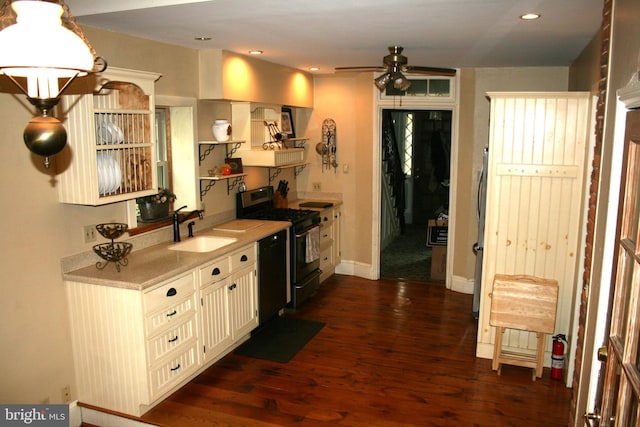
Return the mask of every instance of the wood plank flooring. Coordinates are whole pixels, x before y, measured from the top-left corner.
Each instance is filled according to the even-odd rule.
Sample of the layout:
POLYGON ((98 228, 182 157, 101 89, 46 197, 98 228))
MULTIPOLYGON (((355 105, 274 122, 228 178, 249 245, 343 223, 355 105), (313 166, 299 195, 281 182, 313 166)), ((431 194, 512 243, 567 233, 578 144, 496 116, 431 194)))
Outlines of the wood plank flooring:
POLYGON ((501 377, 492 371, 490 360, 475 358, 476 322, 471 315, 472 296, 448 291, 443 285, 392 279, 372 280, 336 275, 324 283, 317 295, 300 309, 285 315, 326 322, 325 327, 287 364, 250 358, 231 353, 145 415, 145 421, 173 427, 212 426, 448 426, 567 426, 571 391, 559 381, 552 381, 546 368, 542 379, 532 382, 530 369, 508 366, 503 367, 501 377))

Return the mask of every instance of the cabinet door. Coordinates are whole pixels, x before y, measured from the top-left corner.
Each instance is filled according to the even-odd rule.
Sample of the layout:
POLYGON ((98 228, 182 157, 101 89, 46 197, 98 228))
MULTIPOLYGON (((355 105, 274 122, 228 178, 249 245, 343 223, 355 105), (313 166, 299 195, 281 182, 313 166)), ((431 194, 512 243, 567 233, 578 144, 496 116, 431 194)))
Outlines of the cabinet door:
POLYGON ((341 221, 341 207, 334 207, 333 212, 333 248, 333 261, 334 267, 341 263, 341 241, 340 237, 341 221))
POLYGON ((257 299, 257 290, 256 269, 255 264, 253 266, 239 271, 232 274, 229 287, 229 301, 231 322, 233 339, 237 339, 246 334, 258 326, 257 299))
POLYGON ((207 286, 201 292, 201 309, 202 331, 202 341, 204 357, 204 362, 207 362, 221 353, 231 342, 232 338, 229 317, 229 280, 228 278, 207 286))

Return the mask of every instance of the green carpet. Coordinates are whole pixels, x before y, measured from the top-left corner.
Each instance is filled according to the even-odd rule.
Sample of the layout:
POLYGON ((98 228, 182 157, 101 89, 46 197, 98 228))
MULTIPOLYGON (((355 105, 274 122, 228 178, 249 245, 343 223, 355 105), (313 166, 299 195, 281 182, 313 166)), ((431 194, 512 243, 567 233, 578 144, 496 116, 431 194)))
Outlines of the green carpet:
POLYGON ((382 277, 400 278, 421 281, 431 281, 431 248, 426 248, 426 225, 421 225, 407 224, 405 232, 397 237, 381 252, 380 265, 380 273, 382 277))
POLYGON ((237 354, 284 363, 289 361, 323 328, 324 323, 308 320, 285 317, 276 317, 268 322, 257 331, 250 339, 235 350, 236 355, 237 354))

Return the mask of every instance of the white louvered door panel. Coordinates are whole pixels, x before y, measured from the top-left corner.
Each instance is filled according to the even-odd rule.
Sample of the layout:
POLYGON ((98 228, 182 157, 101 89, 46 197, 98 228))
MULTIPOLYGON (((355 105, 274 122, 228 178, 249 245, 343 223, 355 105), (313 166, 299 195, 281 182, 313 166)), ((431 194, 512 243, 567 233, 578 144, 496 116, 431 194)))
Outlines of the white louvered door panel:
POLYGON ((235 340, 248 333, 258 326, 257 296, 256 269, 255 265, 232 274, 229 287, 229 304, 233 338, 235 340))
MULTIPOLYGON (((590 94, 574 92, 570 93, 491 93, 491 117, 484 253, 477 354, 481 357, 492 358, 494 333, 489 323, 493 279, 496 274, 529 275, 559 281, 559 294, 555 333, 569 334, 570 322, 575 288, 578 284, 580 229, 585 196, 585 181, 587 177, 587 149, 589 145, 591 125, 590 94)), ((509 329, 505 334, 503 343, 505 348, 535 352, 536 334, 509 329)), ((546 346, 550 350, 551 339, 546 346)))
POLYGON ((229 318, 228 290, 229 282, 228 278, 207 286, 201 290, 202 343, 203 347, 205 363, 213 359, 232 343, 231 328, 229 318))

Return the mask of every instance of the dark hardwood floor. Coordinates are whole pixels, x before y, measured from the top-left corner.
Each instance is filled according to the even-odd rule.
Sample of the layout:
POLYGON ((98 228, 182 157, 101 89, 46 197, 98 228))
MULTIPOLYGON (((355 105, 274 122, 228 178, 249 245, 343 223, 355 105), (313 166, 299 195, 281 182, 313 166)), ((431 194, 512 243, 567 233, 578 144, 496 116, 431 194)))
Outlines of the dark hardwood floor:
POLYGON ((145 415, 143 420, 166 426, 336 426, 567 426, 571 392, 560 381, 552 381, 546 368, 542 379, 532 382, 530 369, 510 366, 503 366, 501 377, 492 371, 490 360, 475 358, 476 322, 471 315, 472 296, 447 291, 443 285, 390 279, 374 281, 339 275, 328 280, 314 298, 297 311, 285 315, 326 322, 325 327, 287 364, 250 358, 231 353, 145 415))

